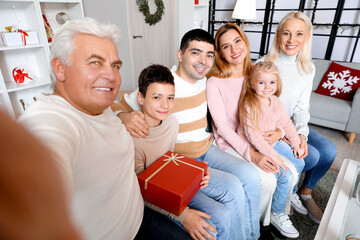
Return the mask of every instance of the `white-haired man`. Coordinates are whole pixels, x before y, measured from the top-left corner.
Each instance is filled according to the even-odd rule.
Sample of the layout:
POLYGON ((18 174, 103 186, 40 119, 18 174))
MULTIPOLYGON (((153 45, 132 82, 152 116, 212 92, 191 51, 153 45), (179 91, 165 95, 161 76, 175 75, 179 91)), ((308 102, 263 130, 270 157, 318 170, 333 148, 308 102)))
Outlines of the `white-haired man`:
POLYGON ((90 18, 78 20, 72 20, 65 24, 54 37, 51 49, 51 65, 55 78, 53 94, 43 96, 18 120, 46 144, 53 154, 61 171, 72 208, 72 216, 86 239, 145 239, 149 237, 153 239, 188 239, 188 235, 165 217, 146 208, 142 199, 134 169, 134 147, 132 139, 119 119, 115 117, 109 107, 117 96, 121 82, 121 77, 119 71, 122 63, 118 55, 116 45, 120 39, 119 29, 115 25, 101 24, 90 18))

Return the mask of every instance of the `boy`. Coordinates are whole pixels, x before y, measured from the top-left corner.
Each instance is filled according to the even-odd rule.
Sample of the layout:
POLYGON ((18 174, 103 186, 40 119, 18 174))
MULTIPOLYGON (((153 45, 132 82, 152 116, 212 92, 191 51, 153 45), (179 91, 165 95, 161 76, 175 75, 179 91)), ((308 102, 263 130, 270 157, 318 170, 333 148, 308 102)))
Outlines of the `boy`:
MULTIPOLYGON (((174 106, 175 92, 174 79, 169 69, 160 65, 151 65, 143 70, 140 75, 138 84, 139 88, 137 99, 142 108, 145 120, 149 127, 149 135, 145 138, 139 138, 133 137, 135 148, 135 170, 137 175, 168 151, 174 151, 175 144, 179 128, 179 124, 176 118, 170 114, 174 106)), ((193 238, 197 239, 201 236, 211 239, 215 239, 206 229, 216 234, 217 239, 227 239, 229 230, 230 214, 225 206, 208 197, 199 191, 189 205, 180 216, 176 216, 150 204, 146 203, 150 207, 157 210, 173 219, 178 225, 182 224, 184 228, 188 231, 193 238), (211 217, 205 213, 208 207, 215 207, 220 208, 221 215, 217 216, 212 216, 212 222, 208 219, 211 217), (215 223, 217 231, 209 224, 215 223), (199 231, 198 225, 202 226, 199 231), (200 201, 202 206, 198 207, 200 201), (192 206, 198 210, 191 209, 192 206), (194 202, 197 202, 195 207, 194 202)), ((208 184, 210 177, 209 171, 201 183, 201 188, 205 188, 208 184)))

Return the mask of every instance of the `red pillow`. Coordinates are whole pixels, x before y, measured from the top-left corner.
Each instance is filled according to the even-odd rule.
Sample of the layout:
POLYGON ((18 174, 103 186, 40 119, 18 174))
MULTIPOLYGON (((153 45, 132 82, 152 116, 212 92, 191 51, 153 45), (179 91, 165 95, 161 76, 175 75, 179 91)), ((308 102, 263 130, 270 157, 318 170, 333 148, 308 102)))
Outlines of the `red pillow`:
POLYGON ((319 94, 325 95, 345 100, 352 101, 354 95, 356 91, 356 89, 360 87, 360 70, 358 70, 343 66, 336 63, 332 62, 328 70, 324 76, 317 89, 315 92, 319 94))

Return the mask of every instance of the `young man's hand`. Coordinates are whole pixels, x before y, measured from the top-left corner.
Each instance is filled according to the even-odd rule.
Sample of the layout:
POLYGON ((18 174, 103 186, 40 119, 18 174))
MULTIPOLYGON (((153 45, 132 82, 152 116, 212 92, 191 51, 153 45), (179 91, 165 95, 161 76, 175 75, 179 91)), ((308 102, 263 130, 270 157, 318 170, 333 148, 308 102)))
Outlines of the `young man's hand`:
POLYGON ((117 115, 122 121, 125 126, 127 130, 133 137, 137 137, 137 138, 141 137, 144 138, 149 135, 149 129, 147 124, 145 120, 145 115, 140 111, 135 111, 128 113, 122 112, 117 115))
POLYGON ((200 240, 205 240, 205 236, 208 239, 215 239, 207 230, 211 231, 212 232, 217 232, 215 228, 214 228, 202 218, 206 218, 210 220, 211 216, 203 212, 192 209, 188 209, 185 215, 184 220, 182 224, 184 227, 188 232, 193 239, 200 240))
POLYGON ((206 174, 202 179, 202 180, 200 184, 202 186, 199 188, 203 188, 207 187, 210 179, 210 173, 208 170, 206 174))

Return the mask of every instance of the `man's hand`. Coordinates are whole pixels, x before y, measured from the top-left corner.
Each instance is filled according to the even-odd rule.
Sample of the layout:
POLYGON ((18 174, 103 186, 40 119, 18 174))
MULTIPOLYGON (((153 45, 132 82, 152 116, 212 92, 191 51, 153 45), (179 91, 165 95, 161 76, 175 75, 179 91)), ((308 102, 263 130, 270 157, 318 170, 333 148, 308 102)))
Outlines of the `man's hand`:
POLYGON ((304 150, 304 154, 302 156, 298 157, 298 158, 302 159, 306 157, 308 154, 308 147, 307 143, 306 138, 304 135, 300 134, 299 136, 301 141, 300 146, 300 148, 304 150))
POLYGON ((128 113, 122 112, 117 115, 122 121, 126 128, 129 133, 134 137, 138 138, 140 137, 145 138, 149 133, 149 129, 147 124, 145 120, 145 115, 140 111, 132 111, 134 112, 128 113))
POLYGON ((199 188, 203 188, 207 187, 210 179, 210 173, 208 170, 206 174, 202 179, 202 180, 200 184, 202 186, 199 188))
POLYGON ((282 132, 278 127, 276 130, 266 131, 262 133, 263 136, 266 141, 271 145, 282 138, 282 132))
POLYGON ((209 239, 216 239, 209 233, 208 233, 206 229, 210 230, 212 232, 217 232, 215 228, 214 228, 203 219, 204 218, 210 219, 212 217, 207 214, 203 212, 192 209, 188 209, 186 212, 183 223, 182 224, 184 227, 188 232, 193 239, 200 240, 205 240, 205 237, 209 239))

